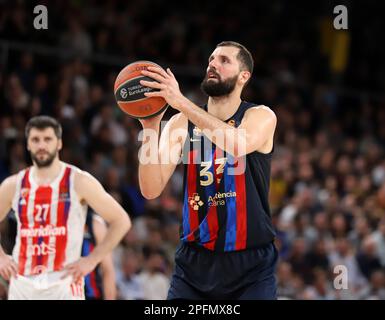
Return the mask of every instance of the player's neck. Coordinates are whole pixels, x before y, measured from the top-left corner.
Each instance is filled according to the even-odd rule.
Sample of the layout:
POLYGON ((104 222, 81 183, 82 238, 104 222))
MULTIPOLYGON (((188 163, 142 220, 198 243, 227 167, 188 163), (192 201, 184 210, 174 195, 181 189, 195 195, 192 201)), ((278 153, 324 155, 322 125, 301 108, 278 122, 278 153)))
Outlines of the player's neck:
POLYGON ((40 168, 35 165, 34 166, 33 174, 35 176, 33 177, 38 185, 46 185, 51 183, 57 178, 60 173, 62 169, 62 163, 57 157, 52 163, 50 166, 46 167, 40 168))
POLYGON ((223 121, 229 119, 237 110, 241 102, 241 99, 239 95, 231 94, 229 96, 219 97, 209 97, 208 104, 208 112, 217 118, 223 121))

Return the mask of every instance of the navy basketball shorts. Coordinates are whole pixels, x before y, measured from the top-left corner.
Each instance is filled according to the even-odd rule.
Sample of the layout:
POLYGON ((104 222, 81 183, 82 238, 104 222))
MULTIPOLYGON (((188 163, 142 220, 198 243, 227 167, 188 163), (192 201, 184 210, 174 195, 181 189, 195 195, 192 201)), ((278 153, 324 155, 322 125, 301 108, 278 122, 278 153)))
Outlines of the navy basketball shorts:
POLYGON ((183 299, 198 300, 202 299, 239 300, 254 300, 258 299, 269 300, 276 299, 276 288, 277 286, 275 274, 278 257, 278 253, 273 243, 269 243, 268 245, 258 248, 229 252, 213 252, 202 247, 185 243, 181 243, 176 250, 175 259, 175 269, 172 277, 167 299, 171 300, 178 299, 183 299))

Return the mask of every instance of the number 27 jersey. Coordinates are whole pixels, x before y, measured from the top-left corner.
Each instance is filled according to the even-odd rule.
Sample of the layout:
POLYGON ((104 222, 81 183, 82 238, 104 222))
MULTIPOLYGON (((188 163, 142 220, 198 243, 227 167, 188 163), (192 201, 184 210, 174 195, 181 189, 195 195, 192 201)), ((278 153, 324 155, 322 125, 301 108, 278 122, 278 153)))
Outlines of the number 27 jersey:
POLYGON ((34 168, 30 167, 18 173, 16 190, 12 205, 17 221, 17 230, 16 243, 12 254, 19 267, 19 274, 26 276, 48 272, 59 271, 66 265, 80 258, 87 206, 80 203, 74 188, 74 178, 75 172, 80 169, 62 162, 62 169, 57 178, 50 185, 37 185, 34 179, 34 168))

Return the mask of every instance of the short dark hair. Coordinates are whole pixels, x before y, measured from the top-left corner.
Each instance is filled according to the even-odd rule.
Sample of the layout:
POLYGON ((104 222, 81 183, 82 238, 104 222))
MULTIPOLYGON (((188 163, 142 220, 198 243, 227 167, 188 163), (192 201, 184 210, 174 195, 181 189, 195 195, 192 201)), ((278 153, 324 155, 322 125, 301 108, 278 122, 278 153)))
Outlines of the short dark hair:
POLYGON ((27 139, 32 128, 36 128, 40 130, 42 130, 48 128, 52 128, 54 131, 57 138, 60 139, 62 138, 62 128, 59 122, 55 119, 49 116, 42 115, 40 116, 36 116, 30 119, 26 125, 25 131, 25 135, 27 139))
POLYGON ((239 50, 237 57, 241 65, 241 69, 248 71, 252 74, 253 72, 254 65, 254 61, 252 56, 249 50, 243 45, 237 42, 233 41, 224 41, 220 43, 215 47, 225 47, 229 46, 238 48, 239 50))

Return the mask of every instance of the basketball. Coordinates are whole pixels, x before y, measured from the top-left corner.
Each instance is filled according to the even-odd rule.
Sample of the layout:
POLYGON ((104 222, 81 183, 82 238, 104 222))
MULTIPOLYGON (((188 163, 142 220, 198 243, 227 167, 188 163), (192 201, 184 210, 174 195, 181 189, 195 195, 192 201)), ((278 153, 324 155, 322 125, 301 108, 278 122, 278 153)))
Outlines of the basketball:
POLYGON ((139 80, 156 81, 153 79, 142 75, 140 71, 146 70, 148 66, 152 66, 161 67, 155 63, 148 61, 137 61, 128 65, 120 71, 115 81, 114 90, 115 98, 120 109, 132 117, 140 119, 152 117, 161 113, 167 108, 167 102, 161 97, 146 97, 143 93, 148 92, 156 91, 158 90, 147 87, 141 85, 139 80))

